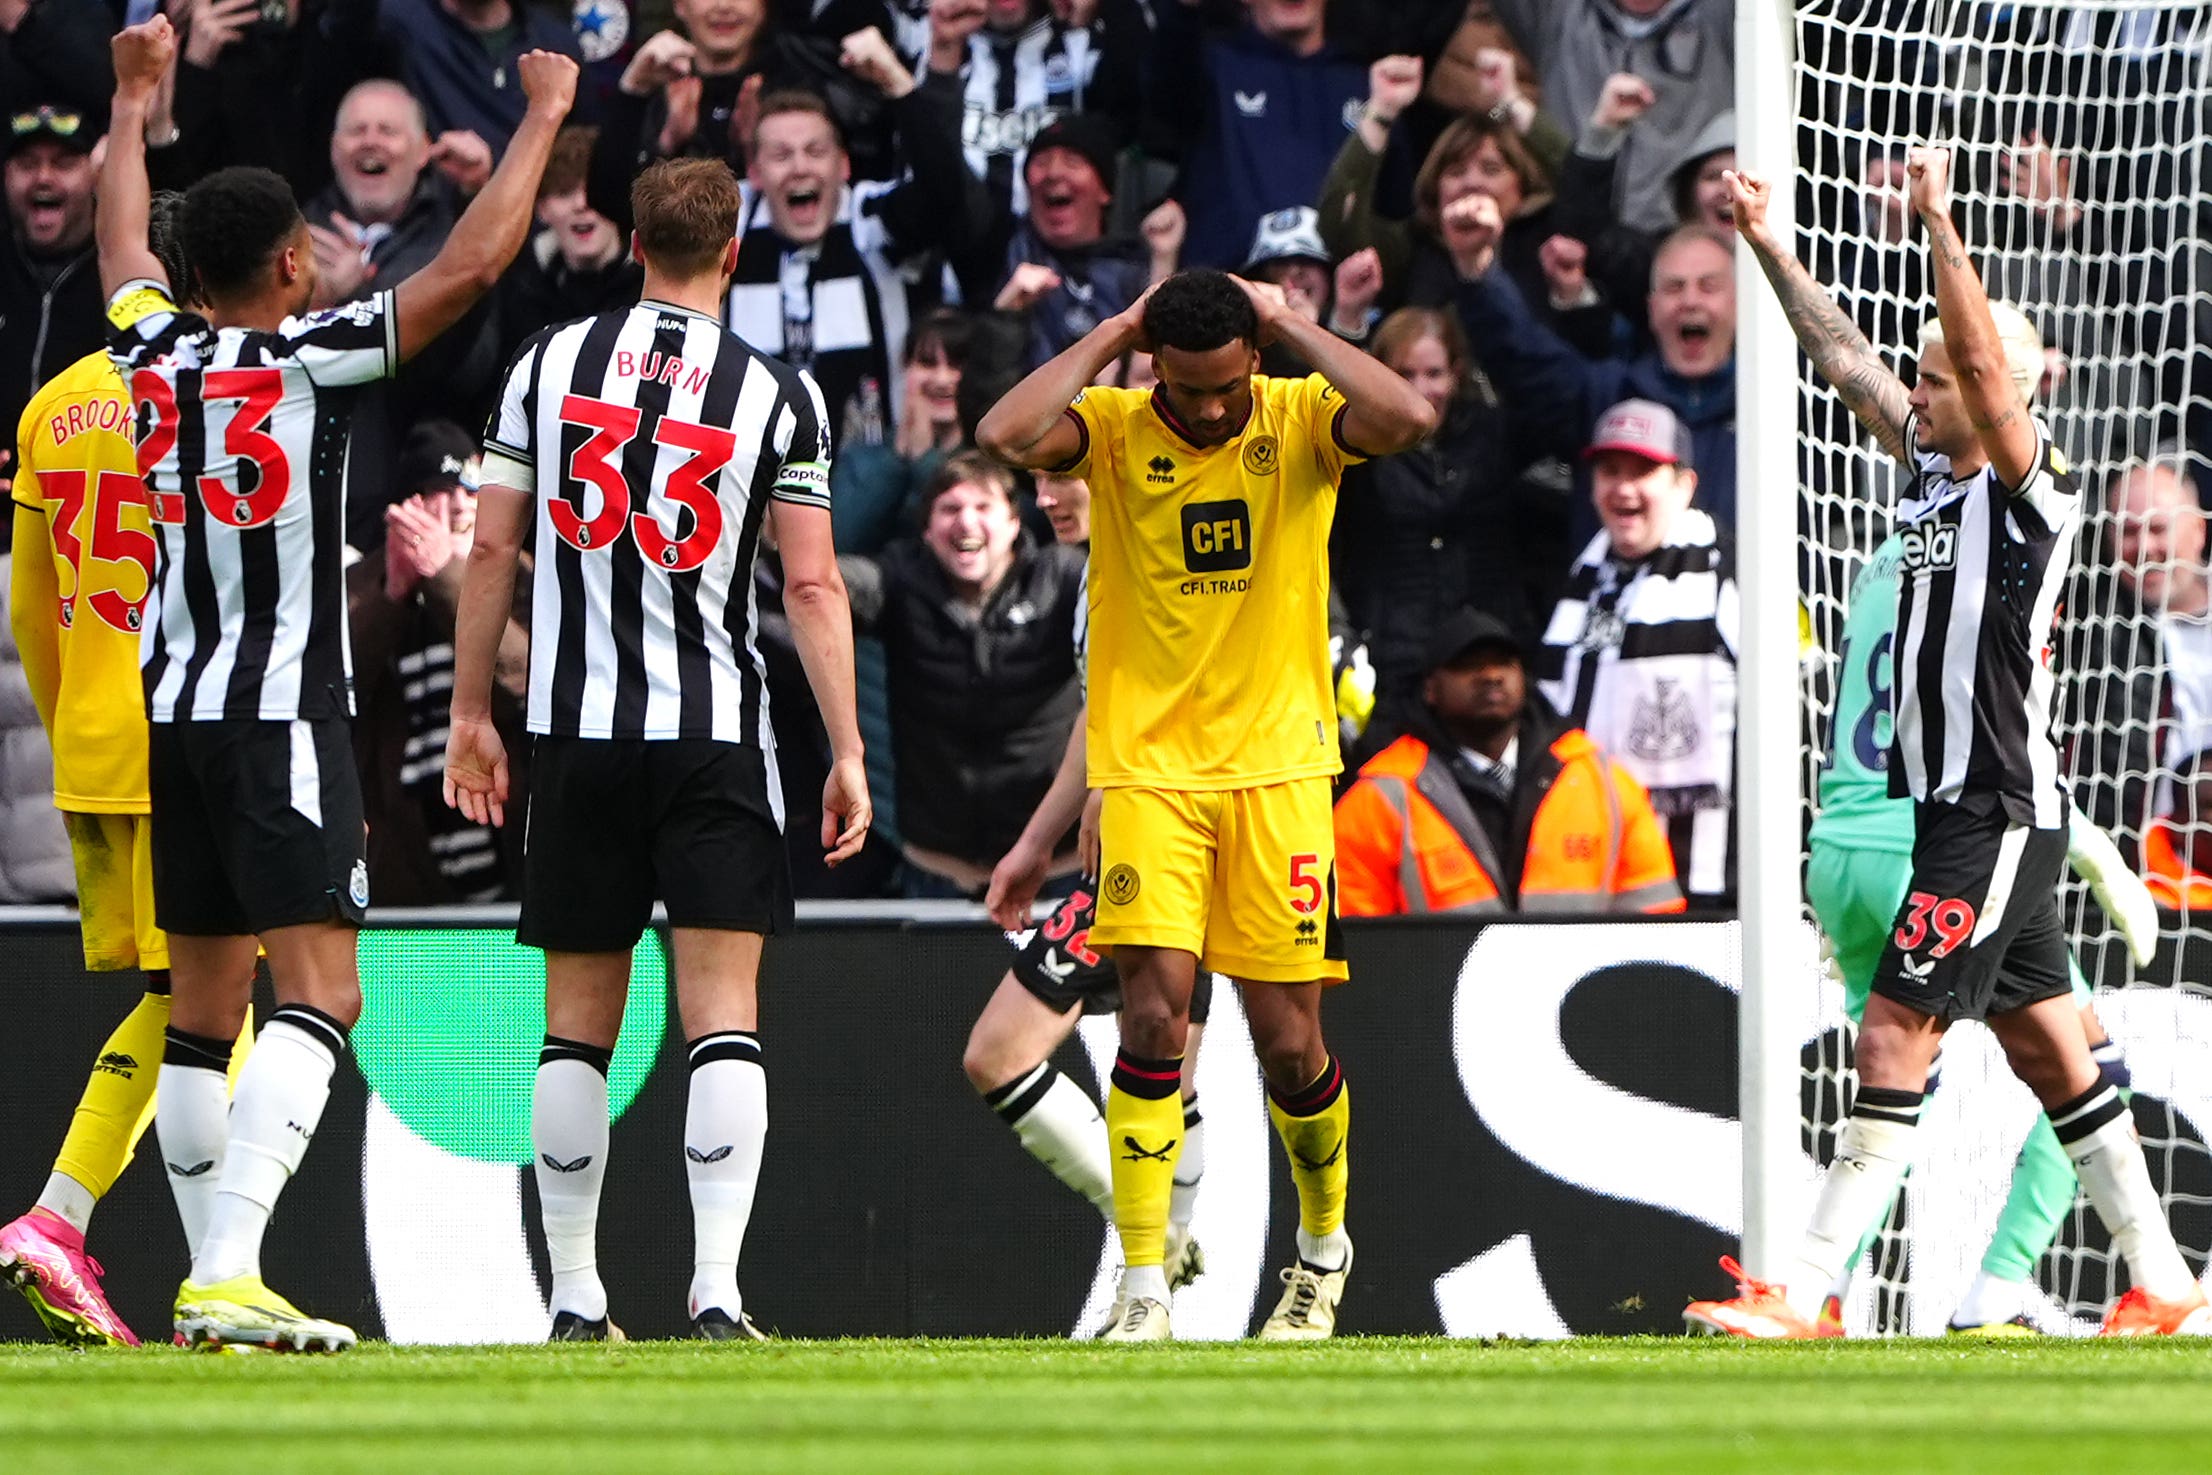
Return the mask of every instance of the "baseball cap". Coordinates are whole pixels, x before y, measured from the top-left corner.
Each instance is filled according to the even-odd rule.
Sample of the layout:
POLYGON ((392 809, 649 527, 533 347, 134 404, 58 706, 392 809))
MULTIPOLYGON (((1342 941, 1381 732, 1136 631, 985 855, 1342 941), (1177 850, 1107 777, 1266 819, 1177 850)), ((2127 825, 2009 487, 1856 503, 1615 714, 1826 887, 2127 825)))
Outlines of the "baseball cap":
POLYGON ((1520 640, 1504 622, 1491 614, 1468 607, 1462 607, 1444 619, 1431 636, 1426 649, 1426 669, 1434 670, 1445 666, 1472 648, 1485 645, 1503 647, 1517 659, 1525 662, 1526 657, 1520 640))
POLYGON ((1632 398, 1616 404, 1600 417, 1590 443, 1583 454, 1584 460, 1606 451, 1619 451, 1639 455, 1656 462, 1675 465, 1689 470, 1693 465, 1690 435, 1672 409, 1652 401, 1632 398))
POLYGON ((1118 149, 1112 131, 1098 120, 1081 114, 1070 114, 1056 120, 1031 138, 1026 157, 1033 159, 1050 149, 1065 149, 1075 153, 1091 164, 1108 194, 1114 191, 1117 173, 1118 149))
POLYGON ((9 154, 34 140, 49 139, 88 155, 105 132, 104 119, 83 109, 57 102, 45 102, 11 109, 6 115, 7 127, 4 138, 0 138, 0 154, 9 154))
POLYGON ((469 434, 451 421, 431 420, 419 423, 409 431, 397 458, 395 478, 398 498, 459 486, 474 491, 478 483, 479 448, 469 434))
POLYGON ((1276 261, 1309 259, 1327 268, 1332 259, 1318 232, 1318 211, 1312 206, 1298 206, 1272 212, 1260 221, 1243 269, 1247 271, 1276 261))

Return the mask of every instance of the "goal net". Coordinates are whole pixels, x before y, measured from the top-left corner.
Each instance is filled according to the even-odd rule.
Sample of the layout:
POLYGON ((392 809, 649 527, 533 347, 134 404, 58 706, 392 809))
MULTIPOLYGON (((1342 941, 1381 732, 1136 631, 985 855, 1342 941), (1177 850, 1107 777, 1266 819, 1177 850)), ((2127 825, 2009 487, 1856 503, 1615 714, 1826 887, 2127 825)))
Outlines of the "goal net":
MULTIPOLYGON (((2053 351, 2054 374, 2037 408, 2089 494, 2079 564, 2054 646, 2061 675, 2064 739, 2075 801, 2136 858, 2148 825, 2177 798, 2162 770, 2212 742, 2187 737, 2191 693, 2168 676, 2158 619, 2119 564, 2120 527, 2104 501, 2108 482, 2132 461, 2172 464, 2212 494, 2212 470, 2190 456, 2212 449, 2212 289, 2212 178, 2212 8, 2182 1, 1801 0, 1795 7, 1796 215, 1799 251, 1905 377, 1922 321, 1933 313, 1923 240, 1905 205, 1903 153, 1907 143, 1950 142, 1963 233, 1992 294, 2024 309, 2053 351)), ((2012 1158, 2038 1111, 1979 1026, 1952 1031, 1928 1111, 1925 1152, 1857 1280, 1846 1318, 1854 1332, 1939 1333, 1978 1264, 2007 1190, 2012 1158)), ((2140 971, 2081 885, 2069 878, 2062 898, 2079 962, 2096 987, 2100 1016, 2131 1059, 2137 1122, 2186 1255, 2201 1270, 2212 1229, 2212 1001, 2203 964, 2212 916, 2169 913, 2158 960, 2140 971)), ((1814 793, 1850 581, 1889 528, 1900 477, 1834 394, 1806 369, 1800 402, 1800 591, 1808 619, 1806 795, 1814 793)), ((2100 1225, 2081 1199, 2036 1272, 2056 1321, 2090 1329, 2125 1280, 2100 1225)), ((1850 1092, 1848 1031, 1806 1003, 1805 1145, 1825 1163, 1850 1092)))

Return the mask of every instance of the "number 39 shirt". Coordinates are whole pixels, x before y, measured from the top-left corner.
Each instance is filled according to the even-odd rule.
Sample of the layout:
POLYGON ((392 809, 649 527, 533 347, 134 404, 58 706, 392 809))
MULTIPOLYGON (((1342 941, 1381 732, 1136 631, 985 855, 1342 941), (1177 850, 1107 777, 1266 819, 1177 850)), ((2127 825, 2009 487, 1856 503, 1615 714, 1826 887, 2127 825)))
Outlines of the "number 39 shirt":
POLYGON ((148 713, 153 722, 230 719, 293 720, 349 717, 352 703, 343 575, 347 440, 357 388, 392 374, 397 366, 396 325, 389 293, 282 323, 275 331, 217 327, 175 306, 159 283, 127 283, 112 299, 110 350, 134 400, 137 459, 159 545, 141 652, 148 713))
POLYGON ((537 514, 527 726, 536 734, 600 739, 704 739, 771 748, 764 665, 755 643, 754 560, 769 500, 828 509, 829 439, 822 396, 810 376, 756 351, 715 320, 668 304, 649 301, 549 329, 527 342, 510 369, 498 411, 485 437, 484 481, 536 494, 537 514))

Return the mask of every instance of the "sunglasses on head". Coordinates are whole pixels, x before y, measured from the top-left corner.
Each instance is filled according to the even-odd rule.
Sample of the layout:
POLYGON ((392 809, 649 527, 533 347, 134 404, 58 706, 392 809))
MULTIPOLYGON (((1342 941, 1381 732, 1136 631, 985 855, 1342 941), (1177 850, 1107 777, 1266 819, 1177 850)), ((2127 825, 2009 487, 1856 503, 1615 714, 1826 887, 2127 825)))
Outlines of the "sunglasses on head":
POLYGON ((85 121, 80 113, 49 106, 42 106, 35 110, 14 114, 10 121, 12 136, 20 138, 39 132, 46 132, 62 138, 70 138, 77 134, 85 121))

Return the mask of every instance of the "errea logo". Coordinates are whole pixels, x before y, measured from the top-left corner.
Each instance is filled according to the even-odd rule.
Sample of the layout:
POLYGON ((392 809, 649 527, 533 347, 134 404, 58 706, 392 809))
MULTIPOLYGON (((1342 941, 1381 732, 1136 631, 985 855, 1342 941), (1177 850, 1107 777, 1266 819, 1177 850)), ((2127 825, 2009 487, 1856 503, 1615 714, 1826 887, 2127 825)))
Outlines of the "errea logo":
POLYGON ((1900 536, 1900 562, 1907 572, 1931 571, 1948 571, 1956 565, 1958 530, 1955 526, 1937 526, 1926 529, 1908 528, 1900 536))
POLYGON ((1147 464, 1146 482, 1154 484, 1173 484, 1176 462, 1164 455, 1159 455, 1152 458, 1147 464))

